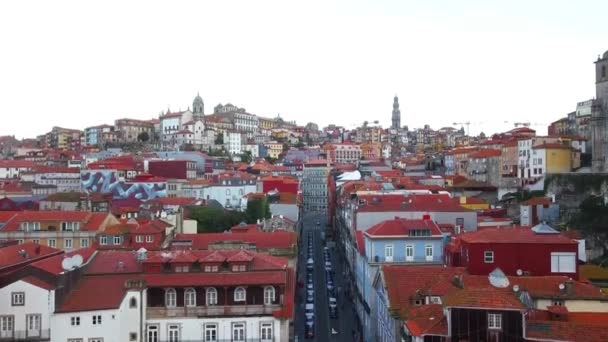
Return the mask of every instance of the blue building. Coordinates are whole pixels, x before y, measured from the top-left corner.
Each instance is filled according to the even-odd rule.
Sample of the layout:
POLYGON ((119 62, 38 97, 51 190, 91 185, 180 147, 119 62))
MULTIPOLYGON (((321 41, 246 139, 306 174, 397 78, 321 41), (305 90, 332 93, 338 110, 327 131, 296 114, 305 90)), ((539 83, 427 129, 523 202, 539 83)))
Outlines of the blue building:
POLYGON ((415 265, 443 265, 443 252, 447 237, 441 230, 435 222, 429 219, 406 219, 397 218, 384 221, 371 227, 365 232, 357 231, 356 236, 358 252, 355 256, 356 309, 363 328, 363 340, 368 341, 373 341, 381 314, 377 312, 380 306, 375 303, 377 296, 373 288, 373 282, 379 270, 379 266, 386 264, 415 265))

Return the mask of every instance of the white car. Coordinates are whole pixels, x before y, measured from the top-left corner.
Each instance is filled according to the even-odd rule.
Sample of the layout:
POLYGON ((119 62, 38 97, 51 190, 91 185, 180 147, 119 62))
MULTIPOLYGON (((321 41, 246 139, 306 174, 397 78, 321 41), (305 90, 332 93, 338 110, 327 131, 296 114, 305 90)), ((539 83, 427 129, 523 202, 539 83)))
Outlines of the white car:
POLYGON ((305 305, 305 313, 307 320, 312 320, 312 319, 314 316, 314 304, 313 304, 310 303, 305 305))
POLYGON ((335 307, 337 306, 337 302, 336 298, 332 297, 329 297, 329 306, 331 307, 335 307))

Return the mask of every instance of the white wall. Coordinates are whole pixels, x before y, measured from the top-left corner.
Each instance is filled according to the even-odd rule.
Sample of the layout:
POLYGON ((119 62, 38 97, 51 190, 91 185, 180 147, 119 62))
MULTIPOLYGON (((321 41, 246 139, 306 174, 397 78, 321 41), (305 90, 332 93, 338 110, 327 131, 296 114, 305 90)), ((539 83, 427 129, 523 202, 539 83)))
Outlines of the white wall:
POLYGON ((103 338, 103 341, 131 341, 129 333, 137 333, 137 339, 134 341, 141 341, 140 326, 140 311, 142 302, 138 291, 128 291, 121 304, 118 309, 106 310, 85 311, 64 313, 55 313, 51 319, 51 341, 67 341, 68 338, 82 338, 84 342, 91 338, 103 338), (93 325, 92 320, 94 315, 102 315, 102 324, 93 325), (71 317, 80 317, 80 326, 71 326, 71 317), (134 309, 129 307, 129 302, 131 297, 137 297, 137 305, 134 309))
POLYGON ((26 328, 26 314, 41 314, 41 330, 43 331, 50 328, 50 318, 51 314, 54 310, 54 290, 50 291, 33 285, 21 280, 19 280, 0 289, 0 315, 14 315, 14 328, 15 332, 23 332, 26 328), (25 305, 21 306, 12 306, 12 299, 11 292, 25 292, 25 305))
POLYGON ((265 322, 273 322, 273 329, 274 341, 283 341, 287 342, 287 339, 281 338, 281 335, 286 335, 281 330, 286 328, 281 324, 281 321, 271 316, 263 316, 261 317, 227 317, 205 318, 183 318, 161 319, 154 319, 146 320, 146 326, 155 324, 159 325, 160 331, 160 340, 164 341, 168 340, 168 326, 176 324, 180 326, 180 340, 191 341, 203 341, 204 325, 211 323, 218 325, 218 340, 223 341, 232 341, 232 323, 245 323, 246 327, 245 335, 247 339, 254 340, 260 338, 260 323, 265 322))
POLYGON ((206 200, 208 195, 209 198, 217 201, 224 206, 225 206, 227 199, 230 199, 230 203, 232 207, 239 206, 244 195, 256 192, 256 184, 249 184, 245 185, 235 185, 211 186, 203 189, 202 194, 202 198, 206 200), (229 190, 229 195, 227 194, 227 190, 229 190))

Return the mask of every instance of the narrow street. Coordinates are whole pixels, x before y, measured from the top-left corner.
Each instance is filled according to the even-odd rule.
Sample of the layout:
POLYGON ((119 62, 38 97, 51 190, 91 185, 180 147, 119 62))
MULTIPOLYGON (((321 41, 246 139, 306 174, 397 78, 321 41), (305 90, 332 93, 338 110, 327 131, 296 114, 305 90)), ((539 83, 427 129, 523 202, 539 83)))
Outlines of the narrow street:
POLYGON ((332 269, 338 312, 337 318, 330 318, 329 310, 328 281, 325 270, 323 251, 326 244, 324 240, 326 225, 326 216, 322 214, 306 214, 303 219, 303 230, 299 247, 298 270, 298 286, 296 298, 297 304, 296 308, 295 327, 296 341, 353 341, 354 313, 353 303, 345 295, 345 280, 343 276, 343 270, 344 262, 340 257, 335 248, 329 248, 329 252, 332 269), (305 334, 306 317, 305 313, 307 276, 306 263, 308 256, 308 236, 312 236, 314 267, 313 272, 314 310, 314 337, 306 339, 305 334))

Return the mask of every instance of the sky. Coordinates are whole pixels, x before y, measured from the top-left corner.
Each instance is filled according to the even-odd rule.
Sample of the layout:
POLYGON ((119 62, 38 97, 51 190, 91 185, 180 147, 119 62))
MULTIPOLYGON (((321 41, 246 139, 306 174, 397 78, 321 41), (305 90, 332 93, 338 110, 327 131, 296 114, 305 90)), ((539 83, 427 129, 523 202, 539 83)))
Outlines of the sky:
POLYGON ((428 124, 435 129, 469 120, 471 134, 496 132, 512 128, 515 122, 531 122, 533 128, 545 134, 547 125, 576 109, 576 103, 595 97, 593 61, 608 48, 606 21, 608 1, 519 0, 503 1, 409 1, 405 0, 339 1, 228 1, 23 1, 0 1, 0 119, 0 135, 31 137, 47 132, 54 126, 82 129, 123 118, 150 119, 165 111, 186 110, 198 92, 203 97, 206 113, 211 113, 216 104, 229 102, 257 115, 295 120, 302 125, 312 121, 322 126, 332 123, 351 128, 364 122, 377 120, 389 127, 394 94, 399 96, 402 124, 412 129, 428 124))

